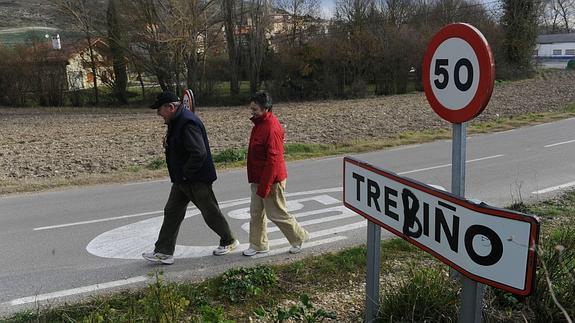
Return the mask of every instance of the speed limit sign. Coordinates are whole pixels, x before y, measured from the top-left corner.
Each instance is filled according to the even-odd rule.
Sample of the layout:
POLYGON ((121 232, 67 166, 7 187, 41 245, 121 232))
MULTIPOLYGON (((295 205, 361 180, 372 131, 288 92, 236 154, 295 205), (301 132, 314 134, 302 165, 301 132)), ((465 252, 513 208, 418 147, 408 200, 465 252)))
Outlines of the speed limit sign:
POLYGON ((434 111, 442 118, 452 123, 462 123, 472 119, 481 113, 488 103, 491 96, 494 84, 495 72, 494 60, 490 47, 482 33, 471 25, 462 23, 455 23, 442 28, 432 39, 428 46, 423 62, 422 73, 422 81, 427 99, 434 111))

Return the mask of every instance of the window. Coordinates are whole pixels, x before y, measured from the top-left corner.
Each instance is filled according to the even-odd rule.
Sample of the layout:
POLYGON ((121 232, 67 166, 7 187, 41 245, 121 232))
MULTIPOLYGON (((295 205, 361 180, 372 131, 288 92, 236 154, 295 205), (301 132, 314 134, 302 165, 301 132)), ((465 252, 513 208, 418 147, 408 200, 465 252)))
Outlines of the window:
POLYGON ((562 50, 560 49, 554 49, 553 51, 553 55, 555 56, 559 56, 562 55, 562 50))
POLYGON ((565 55, 568 56, 575 56, 575 49, 569 49, 565 50, 565 55))

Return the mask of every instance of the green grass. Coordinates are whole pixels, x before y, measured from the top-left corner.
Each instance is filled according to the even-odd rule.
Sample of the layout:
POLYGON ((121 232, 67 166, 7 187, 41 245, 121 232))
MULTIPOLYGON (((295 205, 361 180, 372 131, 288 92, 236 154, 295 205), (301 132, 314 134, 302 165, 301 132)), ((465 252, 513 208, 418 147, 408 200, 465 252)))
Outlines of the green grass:
POLYGON ((235 164, 239 162, 243 162, 246 161, 247 155, 247 150, 243 148, 241 149, 226 149, 220 152, 213 155, 213 159, 216 164, 235 164))
POLYGON ((458 284, 449 278, 447 269, 443 266, 436 265, 422 268, 419 264, 416 263, 409 266, 407 274, 402 277, 403 279, 396 285, 388 287, 381 300, 380 304, 378 322, 457 322, 458 300, 458 284))
POLYGON ((167 164, 165 158, 161 157, 153 160, 148 163, 145 168, 147 169, 154 170, 164 169, 167 168, 167 164))

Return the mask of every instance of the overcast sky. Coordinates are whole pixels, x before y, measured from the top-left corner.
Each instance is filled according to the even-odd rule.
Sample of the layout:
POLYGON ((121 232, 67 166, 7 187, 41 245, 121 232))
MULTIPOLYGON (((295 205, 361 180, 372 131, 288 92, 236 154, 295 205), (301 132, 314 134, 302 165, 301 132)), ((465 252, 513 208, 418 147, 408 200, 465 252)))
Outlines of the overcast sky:
POLYGON ((335 10, 335 1, 337 0, 321 0, 322 10, 322 14, 327 17, 329 17, 333 15, 335 10))

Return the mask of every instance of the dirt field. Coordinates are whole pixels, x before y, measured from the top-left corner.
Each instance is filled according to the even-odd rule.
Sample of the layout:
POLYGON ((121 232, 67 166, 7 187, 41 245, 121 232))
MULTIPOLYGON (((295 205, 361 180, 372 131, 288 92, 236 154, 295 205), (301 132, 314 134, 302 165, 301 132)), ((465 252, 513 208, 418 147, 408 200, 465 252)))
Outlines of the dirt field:
MULTIPOLYGON (((155 115, 155 111, 144 107, 138 110, 88 109, 28 109, 0 108, 0 186, 10 185, 22 181, 34 181, 45 182, 115 173, 120 170, 138 169, 163 156, 161 143, 165 131, 162 119, 155 115)), ((449 127, 448 123, 438 118, 428 105, 423 92, 404 95, 342 101, 330 101, 278 104, 273 109, 286 129, 286 141, 293 143, 341 143, 359 139, 379 139, 394 136, 400 132, 449 127)), ((560 111, 570 104, 575 103, 575 72, 546 72, 534 79, 496 85, 490 104, 477 121, 532 112, 560 111)), ((198 113, 205 123, 213 151, 246 146, 251 126, 247 107, 214 108, 200 108, 198 113)))

